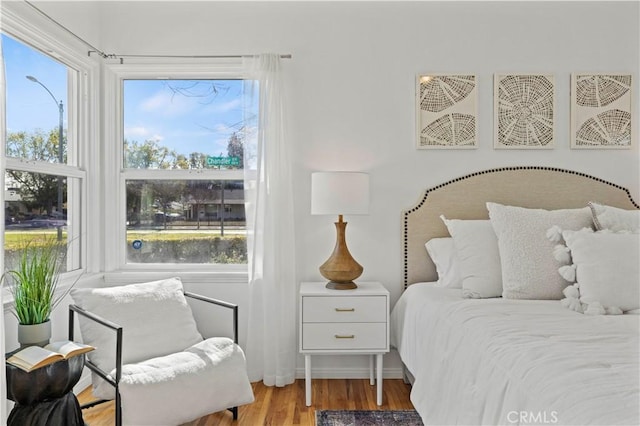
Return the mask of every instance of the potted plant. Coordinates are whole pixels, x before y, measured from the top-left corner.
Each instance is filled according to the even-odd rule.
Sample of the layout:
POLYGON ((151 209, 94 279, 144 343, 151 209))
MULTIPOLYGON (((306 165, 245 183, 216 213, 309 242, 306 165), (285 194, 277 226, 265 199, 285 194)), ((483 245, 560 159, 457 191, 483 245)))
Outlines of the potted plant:
POLYGON ((66 241, 58 241, 52 237, 46 237, 42 239, 31 239, 22 247, 14 266, 3 274, 3 279, 7 284, 13 298, 13 304, 12 311, 18 320, 18 341, 22 347, 37 345, 43 346, 50 342, 51 332, 50 314, 68 291, 61 294, 56 294, 61 264, 66 260, 66 241))

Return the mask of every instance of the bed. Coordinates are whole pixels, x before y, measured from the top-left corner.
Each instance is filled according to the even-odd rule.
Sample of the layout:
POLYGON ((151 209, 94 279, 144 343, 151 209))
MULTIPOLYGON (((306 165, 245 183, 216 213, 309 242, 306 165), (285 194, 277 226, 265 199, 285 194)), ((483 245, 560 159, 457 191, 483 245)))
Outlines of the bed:
MULTIPOLYGON (((425 424, 562 424, 597 425, 640 424, 640 352, 638 303, 638 205, 625 188, 586 174, 551 167, 508 167, 477 172, 428 189, 415 206, 403 212, 404 291, 391 313, 391 339, 402 360, 408 380, 412 383, 411 400, 425 424), (455 235, 454 251, 459 257, 468 255, 460 241, 458 225, 493 225, 500 260, 501 294, 481 295, 442 281, 451 271, 443 271, 442 260, 431 259, 444 256, 432 247, 427 251, 425 244, 432 240, 450 243, 455 235), (604 239, 631 243, 623 256, 632 260, 617 261, 610 286, 616 287, 612 299, 593 283, 600 274, 582 261, 581 241, 599 241, 585 250, 610 252, 604 239), (544 218, 530 226, 549 228, 543 237, 553 249, 554 273, 560 277, 560 289, 547 277, 543 262, 533 261, 536 255, 546 255, 544 250, 518 252, 518 248, 507 251, 514 228, 523 227, 522 235, 533 231, 521 223, 519 214, 544 218), (538 277, 525 270, 522 280, 538 283, 531 294, 522 293, 521 282, 513 278, 519 265, 530 262, 541 269, 538 277), (546 218, 560 211, 577 212, 573 223, 568 219, 546 218), (630 230, 612 229, 612 218, 616 225, 630 218, 630 230), (567 260, 554 252, 566 246, 567 260), (584 209, 588 212, 591 229, 584 225, 584 209), (604 205, 609 216, 597 214, 604 205), (617 289, 618 282, 626 282, 625 287, 617 289), (578 292, 573 300, 571 290, 578 292), (563 225, 546 226, 558 222, 563 225)), ((475 276, 469 275, 469 256, 456 265, 464 265, 462 282, 474 284, 475 276)), ((492 268, 485 259, 479 275, 492 268)))

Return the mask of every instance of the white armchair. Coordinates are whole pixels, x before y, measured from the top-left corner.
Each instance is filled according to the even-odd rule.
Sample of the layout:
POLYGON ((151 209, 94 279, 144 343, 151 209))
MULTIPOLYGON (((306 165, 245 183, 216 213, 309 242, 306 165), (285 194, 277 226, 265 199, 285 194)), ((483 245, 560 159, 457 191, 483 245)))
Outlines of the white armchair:
POLYGON ((75 304, 69 306, 69 339, 74 340, 74 312, 79 315, 80 330, 83 342, 95 346, 96 350, 89 353, 86 365, 92 372, 93 393, 99 399, 82 407, 86 408, 115 398, 116 425, 178 425, 224 409, 232 410, 233 420, 237 419, 237 406, 253 402, 254 398, 247 374, 244 353, 237 343, 237 305, 186 292, 177 277, 153 282, 114 287, 87 289, 79 288, 71 290, 71 296, 75 304), (232 310, 234 339, 223 337, 203 338, 196 326, 187 297, 232 310))

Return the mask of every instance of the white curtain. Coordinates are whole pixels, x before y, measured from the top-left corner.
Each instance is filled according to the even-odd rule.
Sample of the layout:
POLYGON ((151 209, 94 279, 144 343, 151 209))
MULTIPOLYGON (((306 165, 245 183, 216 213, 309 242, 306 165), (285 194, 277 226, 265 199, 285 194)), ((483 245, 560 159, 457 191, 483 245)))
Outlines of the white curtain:
MULTIPOLYGON (((2 40, 0 37, 0 149, 1 157, 4 158, 6 135, 5 107, 6 91, 4 61, 2 50, 2 40)), ((0 370, 0 425, 5 424, 7 412, 6 395, 6 372, 4 366, 0 370)), ((3 290, 0 286, 0 352, 4 357, 5 351, 5 344, 4 313, 3 290)), ((4 163, 0 169, 0 182, 3 189, 4 187, 4 163)), ((4 271, 3 257, 0 255, 0 271, 4 271)), ((4 247, 4 235, 0 234, 0 245, 4 247)), ((0 215, 0 219, 4 219, 4 209, 0 215)), ((4 194, 0 198, 4 206, 4 194)))
POLYGON ((290 147, 285 136, 284 121, 284 89, 280 56, 273 54, 266 54, 243 59, 245 75, 245 151, 244 158, 245 180, 245 203, 247 223, 247 244, 249 275, 249 302, 247 343, 245 348, 249 377, 252 382, 261 380, 268 386, 284 386, 293 382, 295 378, 296 350, 296 304, 297 298, 295 276, 292 188, 289 157, 290 147))

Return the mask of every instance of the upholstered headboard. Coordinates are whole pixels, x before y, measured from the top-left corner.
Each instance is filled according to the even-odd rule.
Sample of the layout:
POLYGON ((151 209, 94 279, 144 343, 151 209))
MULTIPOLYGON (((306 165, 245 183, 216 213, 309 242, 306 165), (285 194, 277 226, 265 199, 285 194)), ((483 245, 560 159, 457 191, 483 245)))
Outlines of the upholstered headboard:
POLYGON ((626 209, 636 209, 640 207, 633 199, 627 189, 617 185, 583 173, 548 167, 523 166, 499 168, 477 172, 443 183, 425 191, 417 205, 403 212, 404 288, 413 283, 438 280, 434 265, 427 253, 424 244, 432 238, 449 236, 447 229, 439 216, 443 215, 452 219, 489 219, 485 202, 490 201, 502 204, 532 208, 553 209, 585 207, 589 201, 626 209))

